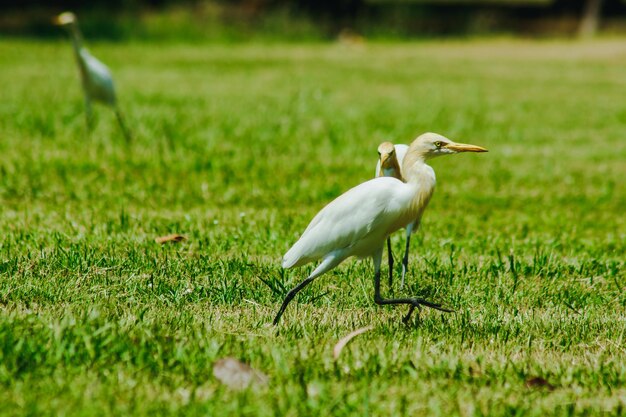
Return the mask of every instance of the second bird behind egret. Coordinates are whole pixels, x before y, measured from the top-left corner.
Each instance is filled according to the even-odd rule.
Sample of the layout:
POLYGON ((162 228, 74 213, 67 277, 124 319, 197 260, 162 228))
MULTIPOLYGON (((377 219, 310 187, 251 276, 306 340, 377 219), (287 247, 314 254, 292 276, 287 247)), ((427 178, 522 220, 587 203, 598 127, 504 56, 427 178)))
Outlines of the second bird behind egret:
POLYGON ((380 293, 380 274, 383 246, 390 234, 420 218, 432 195, 435 184, 435 172, 425 161, 438 156, 466 152, 487 152, 485 148, 473 145, 456 143, 438 134, 432 133, 425 133, 413 141, 409 147, 403 160, 402 171, 406 183, 391 177, 374 178, 351 189, 338 197, 322 209, 312 220, 300 238, 283 257, 282 268, 290 268, 321 260, 321 262, 305 280, 288 292, 273 322, 277 324, 288 305, 295 295, 316 278, 337 266, 346 259, 353 256, 360 258, 371 257, 374 264, 374 300, 378 305, 394 304, 406 304, 411 306, 403 321, 407 322, 416 307, 425 306, 443 311, 451 311, 438 304, 419 298, 383 298, 380 293))
POLYGON ((84 95, 87 124, 89 128, 92 123, 92 110, 91 105, 92 101, 100 102, 111 107, 114 111, 123 134, 127 141, 131 141, 131 136, 118 105, 113 80, 110 71, 107 66, 92 55, 83 44, 76 16, 70 12, 64 12, 55 17, 53 21, 56 25, 63 27, 67 30, 71 38, 77 64, 79 68, 84 95))
MULTIPOLYGON (((390 142, 382 142, 378 148, 378 159, 376 169, 375 177, 392 177, 404 181, 401 168, 402 163, 408 149, 407 145, 401 144, 395 145, 390 142)), ((407 242, 403 259, 402 267, 401 286, 401 290, 403 287, 408 264, 408 259, 409 241, 411 233, 417 229, 412 222, 406 229, 407 242)), ((394 259, 391 247, 391 240, 389 236, 387 240, 388 259, 389 275, 388 282, 390 290, 392 287, 394 259)))

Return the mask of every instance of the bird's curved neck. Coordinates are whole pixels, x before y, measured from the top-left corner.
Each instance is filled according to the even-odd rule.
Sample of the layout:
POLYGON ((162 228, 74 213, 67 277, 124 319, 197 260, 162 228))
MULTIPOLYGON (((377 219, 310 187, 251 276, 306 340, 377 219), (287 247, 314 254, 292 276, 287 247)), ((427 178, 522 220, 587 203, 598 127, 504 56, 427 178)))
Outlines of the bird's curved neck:
POLYGON ((423 156, 419 152, 413 151, 414 152, 408 151, 403 161, 402 171, 404 178, 405 182, 409 183, 413 183, 420 182, 421 177, 423 176, 425 172, 432 173, 432 169, 427 165, 423 156))
POLYGON ((72 41, 75 52, 78 54, 79 50, 83 47, 82 36, 78 27, 76 24, 72 24, 68 26, 68 28, 69 34, 72 41))
POLYGON ((402 181, 403 179, 402 173, 400 166, 396 157, 394 156, 393 160, 392 161, 392 168, 394 172, 394 177, 402 181))
POLYGON ((423 212, 427 206, 434 191, 436 182, 436 178, 433 170, 430 166, 426 164, 424 159, 419 153, 413 152, 406 155, 403 162, 403 174, 405 182, 413 188, 414 192, 410 206, 410 210, 414 215, 413 219, 417 221, 421 218, 423 212))
POLYGON ((399 180, 403 181, 403 177, 401 169, 397 159, 395 155, 391 160, 389 167, 383 168, 381 164, 379 176, 386 176, 393 177, 399 180))

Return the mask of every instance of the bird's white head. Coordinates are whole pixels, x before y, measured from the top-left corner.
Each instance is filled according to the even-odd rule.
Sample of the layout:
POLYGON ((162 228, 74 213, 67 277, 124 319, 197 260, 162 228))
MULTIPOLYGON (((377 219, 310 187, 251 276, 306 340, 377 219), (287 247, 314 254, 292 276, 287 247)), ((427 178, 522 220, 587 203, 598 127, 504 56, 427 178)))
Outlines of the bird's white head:
POLYGON ((67 26, 71 25, 76 24, 77 20, 75 14, 71 12, 65 12, 58 15, 53 19, 53 23, 56 25, 61 26, 67 26))
POLYGON ((457 143, 439 134, 429 132, 421 135, 414 140, 411 144, 408 152, 417 154, 424 160, 432 159, 438 156, 453 154, 463 152, 487 152, 488 150, 479 146, 467 144, 457 143))
POLYGON ((397 158, 395 153, 395 149, 394 145, 390 142, 384 142, 379 145, 378 149, 378 153, 380 161, 381 168, 385 169, 394 168, 394 162, 397 158))

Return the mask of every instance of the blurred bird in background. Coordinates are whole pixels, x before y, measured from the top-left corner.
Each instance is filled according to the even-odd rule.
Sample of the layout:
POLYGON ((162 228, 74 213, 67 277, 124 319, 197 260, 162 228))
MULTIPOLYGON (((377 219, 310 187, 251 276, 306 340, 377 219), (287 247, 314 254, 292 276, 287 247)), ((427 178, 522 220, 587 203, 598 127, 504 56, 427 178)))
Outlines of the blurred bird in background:
POLYGON ((112 108, 116 115, 118 123, 127 142, 131 141, 131 135, 126 125, 122 114, 117 102, 113 80, 110 71, 107 66, 92 55, 83 44, 76 16, 71 12, 64 12, 55 17, 52 21, 57 25, 66 29, 69 34, 72 41, 76 59, 80 74, 84 93, 87 125, 90 129, 92 125, 92 101, 100 102, 112 108))

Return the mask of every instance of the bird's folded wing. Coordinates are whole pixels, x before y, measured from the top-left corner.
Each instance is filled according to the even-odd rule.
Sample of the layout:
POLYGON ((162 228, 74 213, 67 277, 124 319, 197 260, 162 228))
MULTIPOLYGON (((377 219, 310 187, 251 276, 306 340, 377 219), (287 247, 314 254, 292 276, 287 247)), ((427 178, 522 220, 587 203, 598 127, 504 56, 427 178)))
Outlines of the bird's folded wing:
POLYGON ((398 214, 394 212, 400 210, 400 205, 396 203, 398 186, 403 186, 402 182, 394 178, 386 177, 381 177, 362 183, 343 194, 323 208, 314 218, 296 244, 288 251, 283 260, 283 266, 288 267, 300 265, 320 258, 333 251, 349 248, 375 230, 378 234, 387 229, 387 223, 391 224, 398 214))

